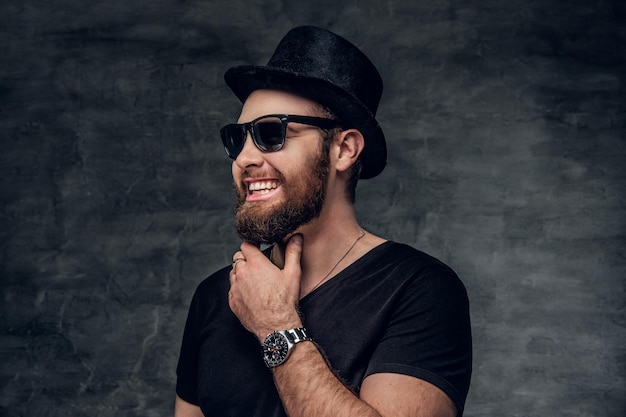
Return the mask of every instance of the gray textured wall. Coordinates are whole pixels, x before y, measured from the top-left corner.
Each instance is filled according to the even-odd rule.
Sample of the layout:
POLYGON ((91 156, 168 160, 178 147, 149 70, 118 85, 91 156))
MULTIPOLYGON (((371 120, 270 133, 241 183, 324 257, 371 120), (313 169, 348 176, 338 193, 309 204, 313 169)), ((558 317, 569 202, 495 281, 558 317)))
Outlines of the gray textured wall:
POLYGON ((176 363, 183 323, 192 291, 203 277, 229 260, 238 243, 231 224, 232 202, 229 163, 219 146, 216 130, 236 117, 239 105, 222 83, 223 71, 234 64, 265 63, 279 38, 295 24, 318 24, 336 31, 362 47, 379 67, 387 84, 378 117, 389 139, 390 164, 381 177, 360 184, 357 208, 365 226, 375 233, 413 245, 446 261, 460 273, 470 294, 475 344, 475 367, 466 416, 624 416, 626 412, 626 317, 625 312, 626 238, 626 5, 622 0, 590 1, 527 0, 447 1, 319 1, 313 3, 232 0, 228 2, 158 0, 42 1, 2 1, 0 17, 0 350, 0 416, 168 416, 172 410, 176 363))

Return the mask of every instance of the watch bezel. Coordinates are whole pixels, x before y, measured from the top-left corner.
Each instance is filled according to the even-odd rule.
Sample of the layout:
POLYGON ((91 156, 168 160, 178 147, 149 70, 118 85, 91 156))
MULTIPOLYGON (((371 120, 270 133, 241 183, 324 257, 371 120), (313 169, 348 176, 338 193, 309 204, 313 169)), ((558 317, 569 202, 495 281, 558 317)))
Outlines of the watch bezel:
POLYGON ((282 364, 286 359, 293 344, 288 339, 285 334, 279 331, 274 331, 267 336, 263 344, 263 355, 266 365, 271 368, 282 364))
POLYGON ((281 331, 277 330, 269 334, 265 339, 262 345, 263 349, 263 358, 267 366, 271 368, 275 367, 285 362, 291 352, 292 349, 297 343, 311 340, 304 327, 294 328, 294 329, 281 331))

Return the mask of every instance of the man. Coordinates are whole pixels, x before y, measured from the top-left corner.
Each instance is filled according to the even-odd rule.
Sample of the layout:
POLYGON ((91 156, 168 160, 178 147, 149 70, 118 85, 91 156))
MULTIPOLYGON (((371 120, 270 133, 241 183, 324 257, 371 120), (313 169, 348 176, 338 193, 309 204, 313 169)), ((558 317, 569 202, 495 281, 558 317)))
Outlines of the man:
POLYGON ((466 291, 454 272, 436 259, 407 246, 382 239, 364 230, 356 220, 353 205, 357 179, 376 177, 386 165, 385 137, 374 116, 382 93, 382 80, 372 63, 351 43, 328 31, 313 27, 299 27, 286 34, 267 66, 232 67, 224 76, 228 85, 244 104, 237 124, 226 125, 220 133, 227 153, 233 160, 232 171, 237 193, 236 228, 243 240, 230 265, 201 282, 194 296, 186 325, 179 363, 175 416, 197 416, 453 416, 462 414, 471 372, 471 339, 466 291), (273 244, 263 252, 259 244, 273 244))

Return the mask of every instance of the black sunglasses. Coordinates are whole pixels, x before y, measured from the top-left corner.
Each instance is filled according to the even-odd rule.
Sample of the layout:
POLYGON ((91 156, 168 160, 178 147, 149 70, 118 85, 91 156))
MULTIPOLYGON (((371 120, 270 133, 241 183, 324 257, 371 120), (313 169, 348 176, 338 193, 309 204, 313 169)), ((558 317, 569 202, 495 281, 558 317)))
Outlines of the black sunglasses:
POLYGON ((292 115, 281 115, 273 114, 263 116, 243 124, 229 124, 221 128, 220 133, 225 150, 228 156, 232 159, 236 159, 244 147, 247 136, 247 132, 249 131, 256 147, 263 152, 275 152, 280 150, 284 146, 287 127, 289 122, 293 122, 318 127, 322 129, 328 129, 340 127, 338 120, 316 117, 292 115))

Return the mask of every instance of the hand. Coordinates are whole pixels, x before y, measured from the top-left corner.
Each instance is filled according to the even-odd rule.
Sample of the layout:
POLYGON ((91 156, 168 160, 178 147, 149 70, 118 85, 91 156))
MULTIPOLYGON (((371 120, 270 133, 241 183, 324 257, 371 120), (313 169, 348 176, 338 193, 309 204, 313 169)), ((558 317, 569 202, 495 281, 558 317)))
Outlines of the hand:
POLYGON ((241 250, 234 254, 233 268, 230 273, 229 306, 245 328, 256 335, 259 340, 263 341, 267 335, 275 330, 283 330, 303 326, 296 307, 299 300, 301 274, 300 259, 302 251, 302 235, 294 235, 288 242, 285 248, 285 264, 282 270, 276 266, 255 246, 247 242, 242 243, 241 250))

